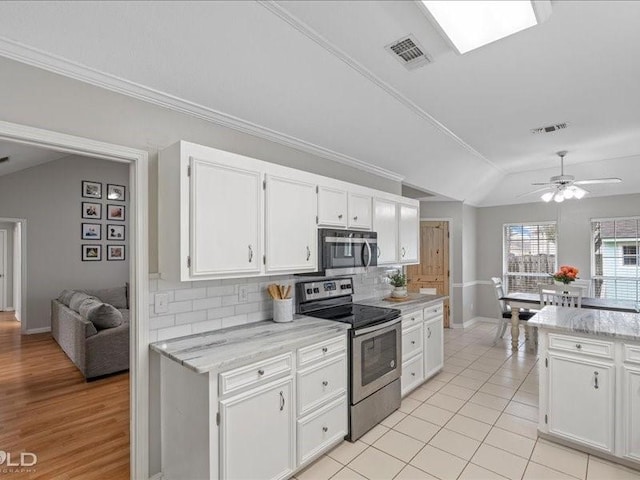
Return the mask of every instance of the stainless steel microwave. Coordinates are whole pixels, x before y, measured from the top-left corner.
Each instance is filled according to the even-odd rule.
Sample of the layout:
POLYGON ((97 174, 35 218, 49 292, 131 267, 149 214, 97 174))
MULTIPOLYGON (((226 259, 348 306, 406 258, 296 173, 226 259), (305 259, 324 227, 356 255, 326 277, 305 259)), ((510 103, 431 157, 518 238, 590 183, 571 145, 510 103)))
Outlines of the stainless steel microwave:
POLYGON ((328 276, 335 275, 364 273, 371 267, 376 267, 378 254, 377 241, 377 233, 351 230, 318 229, 319 241, 318 249, 319 253, 319 264, 320 272, 328 276))

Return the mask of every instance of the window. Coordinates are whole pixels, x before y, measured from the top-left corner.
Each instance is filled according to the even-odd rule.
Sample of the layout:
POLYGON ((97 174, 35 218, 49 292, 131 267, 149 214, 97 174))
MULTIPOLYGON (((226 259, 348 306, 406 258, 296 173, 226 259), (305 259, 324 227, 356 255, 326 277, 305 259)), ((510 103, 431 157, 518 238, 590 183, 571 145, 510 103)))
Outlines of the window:
POLYGON ((638 258, 638 253, 640 226, 640 217, 625 218, 597 219, 591 220, 592 242, 592 272, 594 296, 601 298, 627 300, 638 302, 640 295, 640 274, 638 258))
POLYGON ((533 224, 508 224, 504 226, 503 249, 503 267, 506 287, 508 292, 519 292, 538 293, 538 283, 549 284, 553 282, 550 275, 556 271, 557 265, 557 251, 556 222, 545 222, 533 224))
POLYGON ((637 245, 623 245, 622 248, 623 261, 623 265, 637 265, 637 245))

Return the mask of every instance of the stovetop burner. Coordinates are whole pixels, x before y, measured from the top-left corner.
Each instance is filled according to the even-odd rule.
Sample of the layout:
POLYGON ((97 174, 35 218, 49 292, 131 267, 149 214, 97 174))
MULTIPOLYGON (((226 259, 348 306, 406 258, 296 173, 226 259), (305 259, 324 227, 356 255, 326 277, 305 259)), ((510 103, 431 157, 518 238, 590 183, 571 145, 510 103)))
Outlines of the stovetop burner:
POLYGON ((386 322, 400 316, 400 311, 396 309, 376 307, 352 303, 305 313, 310 316, 347 323, 351 324, 352 328, 356 329, 374 325, 386 322))

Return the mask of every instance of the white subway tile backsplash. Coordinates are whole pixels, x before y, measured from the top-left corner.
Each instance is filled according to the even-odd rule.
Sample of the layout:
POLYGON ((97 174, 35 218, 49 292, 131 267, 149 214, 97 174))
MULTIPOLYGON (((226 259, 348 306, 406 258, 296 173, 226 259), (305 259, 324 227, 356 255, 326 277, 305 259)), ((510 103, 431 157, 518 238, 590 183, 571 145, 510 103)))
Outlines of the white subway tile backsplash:
POLYGON ((171 281, 160 279, 156 281, 158 281, 158 290, 161 291, 175 290, 186 289, 192 288, 192 282, 183 282, 171 281))
POLYGON ((164 316, 150 317, 149 321, 151 330, 155 330, 168 327, 175 325, 175 315, 166 315, 164 316))
POLYGON ((235 307, 235 314, 251 313, 259 311, 266 310, 272 308, 272 302, 267 301, 265 302, 257 302, 240 304, 235 307))
POLYGON ((191 324, 187 324, 157 330, 157 341, 165 340, 182 336, 189 335, 192 333, 192 329, 191 324))
POLYGON ((229 327, 243 324, 247 323, 247 316, 246 314, 242 314, 240 315, 236 315, 231 317, 227 317, 222 319, 222 328, 226 328, 229 327))
POLYGON ((224 285, 212 287, 207 288, 207 297, 222 296, 237 293, 237 284, 231 285, 228 284, 224 285))
POLYGON ((192 311, 193 309, 193 301, 189 300, 187 301, 171 301, 171 298, 169 301, 169 314, 173 314, 192 311))
POLYGON ((222 306, 229 306, 236 305, 241 302, 239 302, 239 298, 238 294, 234 294, 236 295, 226 295, 222 297, 222 306))
POLYGON ((193 301, 193 310, 206 310, 219 307, 223 304, 220 296, 210 296, 207 298, 193 301))
POLYGON ((222 328, 222 319, 215 319, 213 320, 200 321, 191 325, 193 333, 200 333, 208 331, 217 330, 222 328))
POLYGON ((175 301, 179 301, 199 299, 206 298, 207 296, 207 288, 193 288, 191 289, 179 290, 175 291, 174 295, 175 297, 175 301))
POLYGON ((182 313, 175 315, 175 324, 177 325, 193 323, 200 322, 207 320, 207 310, 200 310, 196 311, 182 313))
POLYGON ((273 310, 271 307, 270 309, 249 313, 247 315, 247 323, 257 322, 273 318, 273 310))
POLYGON ((217 319, 235 315, 235 306, 226 306, 228 307, 215 308, 207 310, 207 319, 217 319))

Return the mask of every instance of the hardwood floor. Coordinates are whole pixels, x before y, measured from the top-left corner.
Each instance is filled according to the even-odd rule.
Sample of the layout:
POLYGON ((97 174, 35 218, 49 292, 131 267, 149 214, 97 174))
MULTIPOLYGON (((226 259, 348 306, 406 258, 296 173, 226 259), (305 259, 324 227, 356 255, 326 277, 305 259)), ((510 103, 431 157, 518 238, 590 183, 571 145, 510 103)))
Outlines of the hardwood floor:
POLYGON ((0 312, 0 450, 10 453, 12 464, 17 462, 20 452, 31 452, 37 455, 37 464, 22 471, 14 471, 20 467, 8 467, 5 462, 0 465, 0 477, 8 479, 129 479, 129 374, 125 373, 87 382, 49 334, 20 335, 20 325, 10 313, 0 312))

